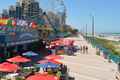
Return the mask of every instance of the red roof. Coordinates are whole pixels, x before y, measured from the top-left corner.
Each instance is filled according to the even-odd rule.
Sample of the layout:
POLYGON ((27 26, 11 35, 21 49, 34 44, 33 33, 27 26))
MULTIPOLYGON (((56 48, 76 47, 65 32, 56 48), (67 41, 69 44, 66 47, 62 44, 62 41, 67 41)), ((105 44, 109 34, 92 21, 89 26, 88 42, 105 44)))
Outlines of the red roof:
POLYGON ((0 66, 0 72, 15 72, 19 69, 18 65, 9 63, 7 62, 3 62, 5 63, 1 63, 0 66))
POLYGON ((59 80, 59 78, 53 75, 43 74, 38 74, 31 76, 26 79, 27 80, 59 80))
POLYGON ((48 59, 62 59, 64 57, 57 55, 49 55, 44 58, 48 59))
POLYGON ((27 58, 21 56, 17 56, 9 59, 7 59, 7 61, 12 62, 21 63, 30 62, 31 60, 27 58))

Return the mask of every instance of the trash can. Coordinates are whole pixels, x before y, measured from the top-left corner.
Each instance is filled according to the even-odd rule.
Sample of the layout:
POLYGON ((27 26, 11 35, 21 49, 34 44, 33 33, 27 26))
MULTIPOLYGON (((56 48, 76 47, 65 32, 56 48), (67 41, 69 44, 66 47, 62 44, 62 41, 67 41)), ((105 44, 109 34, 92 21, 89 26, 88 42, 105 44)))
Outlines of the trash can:
POLYGON ((120 73, 120 61, 118 64, 118 70, 120 73))

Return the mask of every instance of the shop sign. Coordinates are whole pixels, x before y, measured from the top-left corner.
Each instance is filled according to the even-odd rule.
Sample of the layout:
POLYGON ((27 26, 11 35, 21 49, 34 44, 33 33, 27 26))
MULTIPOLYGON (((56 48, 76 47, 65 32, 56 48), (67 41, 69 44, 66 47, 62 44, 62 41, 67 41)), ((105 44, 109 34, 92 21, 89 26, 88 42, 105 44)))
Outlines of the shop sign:
POLYGON ((29 40, 16 42, 7 43, 7 46, 11 46, 23 44, 34 42, 39 40, 37 39, 33 39, 35 40, 29 40))

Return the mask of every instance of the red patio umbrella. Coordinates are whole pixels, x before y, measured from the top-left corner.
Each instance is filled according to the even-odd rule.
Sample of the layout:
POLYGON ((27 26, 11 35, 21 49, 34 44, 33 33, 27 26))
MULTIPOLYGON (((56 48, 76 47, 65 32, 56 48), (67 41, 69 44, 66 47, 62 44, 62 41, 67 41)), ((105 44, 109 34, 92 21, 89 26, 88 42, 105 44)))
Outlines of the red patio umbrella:
POLYGON ((60 41, 56 41, 55 44, 57 46, 58 46, 62 45, 62 41, 58 40, 60 41))
POLYGON ((49 55, 44 58, 46 59, 63 59, 63 57, 58 55, 49 55))
POLYGON ((3 62, 5 63, 1 63, 0 66, 0 72, 15 72, 19 69, 18 65, 9 63, 7 62, 3 62))
POLYGON ((10 62, 21 63, 30 62, 31 60, 27 58, 21 56, 17 56, 9 59, 6 60, 10 62))
POLYGON ((46 60, 41 60, 36 63, 43 64, 49 62, 56 64, 63 64, 63 63, 57 60, 53 59, 50 59, 46 60))
POLYGON ((62 64, 64 63, 60 61, 55 59, 50 59, 47 61, 55 64, 62 64))
POLYGON ((43 74, 35 74, 37 75, 33 75, 27 78, 26 80, 59 80, 59 78, 53 75, 43 74))
POLYGON ((64 39, 63 42, 64 45, 69 46, 74 44, 74 40, 70 39, 64 39))

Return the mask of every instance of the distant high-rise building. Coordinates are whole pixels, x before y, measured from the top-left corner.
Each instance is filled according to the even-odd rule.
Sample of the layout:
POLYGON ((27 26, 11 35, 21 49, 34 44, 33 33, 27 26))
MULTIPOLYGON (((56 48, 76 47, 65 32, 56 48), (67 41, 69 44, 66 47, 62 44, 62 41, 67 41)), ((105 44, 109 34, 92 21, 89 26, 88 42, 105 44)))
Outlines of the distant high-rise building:
POLYGON ((40 12, 39 3, 38 2, 35 2, 31 3, 31 16, 39 16, 39 10, 40 12))
POLYGON ((2 14, 3 19, 4 18, 9 17, 8 10, 7 9, 3 9, 2 14))
POLYGON ((3 10, 3 12, 2 16, 5 16, 3 17, 7 16, 12 18, 16 18, 21 19, 22 18, 26 19, 30 19, 34 17, 35 18, 36 17, 40 17, 38 16, 42 15, 43 11, 39 6, 39 2, 36 0, 17 0, 16 5, 15 6, 11 5, 9 8, 8 12, 3 10))
POLYGON ((17 18, 21 19, 22 17, 22 13, 23 15, 22 11, 22 7, 21 7, 19 2, 17 2, 16 5, 16 16, 15 14, 16 18, 17 18))
POLYGON ((0 18, 2 18, 2 14, 0 12, 0 18))
POLYGON ((9 17, 15 18, 16 16, 16 7, 12 5, 11 5, 9 9, 9 17))
POLYGON ((39 2, 38 2, 35 0, 19 0, 22 7, 23 12, 23 16, 27 18, 39 16, 40 11, 39 2))

